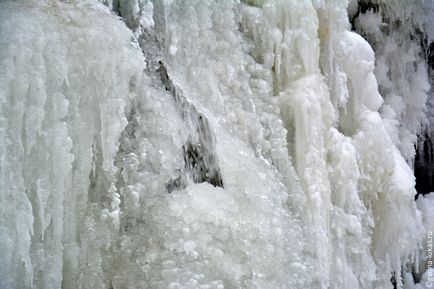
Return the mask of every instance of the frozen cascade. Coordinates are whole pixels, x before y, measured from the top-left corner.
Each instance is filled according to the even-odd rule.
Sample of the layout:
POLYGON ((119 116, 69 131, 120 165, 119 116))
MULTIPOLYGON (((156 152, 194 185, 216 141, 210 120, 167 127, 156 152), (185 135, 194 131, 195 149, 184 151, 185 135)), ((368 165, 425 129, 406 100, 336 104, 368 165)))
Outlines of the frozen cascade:
POLYGON ((417 140, 417 136, 422 134, 428 124, 432 119, 433 110, 428 108, 433 100, 428 101, 430 88, 427 64, 428 49, 434 38, 434 19, 430 13, 423 13, 424 8, 431 12, 434 4, 430 1, 420 1, 414 5, 410 1, 397 0, 375 1, 369 3, 368 9, 362 9, 357 13, 353 12, 353 22, 357 31, 366 37, 375 50, 376 58, 375 74, 379 84, 379 88, 385 102, 380 111, 384 120, 390 136, 408 162, 412 164, 415 154, 415 144, 417 140))
POLYGON ((31 288, 172 288, 198 289, 247 288, 309 288, 362 289, 401 288, 412 289, 433 288, 425 247, 433 230, 434 194, 415 199, 415 179, 412 171, 417 137, 434 127, 429 69, 425 51, 434 38, 434 7, 429 0, 406 1, 402 0, 269 0, 223 1, 201 0, 30 0, 20 1, 0 0, 0 236, 0 289, 31 288))

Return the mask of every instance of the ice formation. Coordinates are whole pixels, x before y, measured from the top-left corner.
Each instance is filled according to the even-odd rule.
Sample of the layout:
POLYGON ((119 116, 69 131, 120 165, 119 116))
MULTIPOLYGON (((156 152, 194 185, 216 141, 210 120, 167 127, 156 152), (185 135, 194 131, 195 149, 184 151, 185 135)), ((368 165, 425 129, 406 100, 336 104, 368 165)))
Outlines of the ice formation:
POLYGON ((340 289, 433 288, 426 247, 433 224, 434 201, 433 193, 414 201, 416 193, 412 169, 418 137, 432 128, 433 113, 426 45, 434 39, 434 8, 430 1, 380 0, 365 1, 331 0, 248 0, 244 1, 182 0, 42 0, 8 1, 0 1, 0 220, 0 288, 105 288, 110 289, 133 288, 208 289, 237 288, 340 289))

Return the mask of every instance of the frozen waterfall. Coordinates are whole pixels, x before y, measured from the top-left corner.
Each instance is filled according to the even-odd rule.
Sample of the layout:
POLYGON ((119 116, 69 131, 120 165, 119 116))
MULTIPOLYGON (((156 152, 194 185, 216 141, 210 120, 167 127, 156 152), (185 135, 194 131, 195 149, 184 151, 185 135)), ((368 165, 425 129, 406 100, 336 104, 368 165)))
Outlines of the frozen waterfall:
POLYGON ((434 176, 430 143, 434 136, 434 0, 74 0, 0 0, 0 289, 224 289, 434 289, 432 245, 434 226, 434 193, 416 196, 414 169, 416 160, 434 176))

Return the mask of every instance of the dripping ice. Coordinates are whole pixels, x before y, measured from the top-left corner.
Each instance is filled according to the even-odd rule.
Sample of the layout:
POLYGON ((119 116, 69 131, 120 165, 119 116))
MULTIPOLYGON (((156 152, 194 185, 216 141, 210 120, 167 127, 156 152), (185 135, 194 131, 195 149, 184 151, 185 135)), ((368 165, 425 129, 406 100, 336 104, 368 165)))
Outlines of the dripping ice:
POLYGON ((380 0, 366 1, 286 0, 264 1, 158 1, 140 0, 12 1, 0 1, 0 258, 0 288, 219 288, 349 288, 431 288, 426 249, 429 231, 433 231, 434 193, 415 198, 414 160, 418 141, 432 130, 432 76, 426 44, 432 43, 434 9, 429 1, 380 0))

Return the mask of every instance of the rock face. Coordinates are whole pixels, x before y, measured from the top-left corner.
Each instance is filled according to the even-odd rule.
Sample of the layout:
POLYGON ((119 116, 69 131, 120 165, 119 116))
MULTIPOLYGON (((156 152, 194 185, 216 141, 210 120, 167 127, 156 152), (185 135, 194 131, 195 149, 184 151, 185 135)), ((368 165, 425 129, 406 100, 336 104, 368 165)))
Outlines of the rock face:
POLYGON ((416 191, 412 169, 418 137, 429 131, 433 113, 430 93, 431 57, 427 50, 434 36, 434 10, 428 1, 380 0, 365 1, 331 0, 214 1, 208 0, 136 0, 0 1, 0 288, 160 288, 359 289, 404 288, 430 288, 424 245, 433 226, 434 199, 430 193, 414 202, 416 191))

